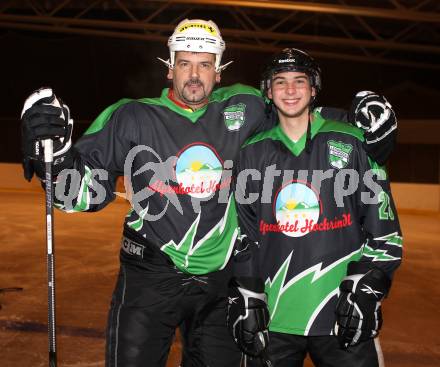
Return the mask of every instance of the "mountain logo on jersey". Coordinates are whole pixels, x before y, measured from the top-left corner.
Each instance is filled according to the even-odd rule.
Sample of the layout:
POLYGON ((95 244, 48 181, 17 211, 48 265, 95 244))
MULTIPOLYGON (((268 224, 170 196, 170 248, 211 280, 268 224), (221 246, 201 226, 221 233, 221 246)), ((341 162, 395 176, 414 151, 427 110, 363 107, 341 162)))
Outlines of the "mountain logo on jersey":
POLYGON ((223 170, 222 163, 216 151, 213 147, 206 145, 202 143, 198 143, 184 148, 178 156, 175 169, 177 181, 182 188, 184 192, 191 196, 198 198, 204 198, 208 197, 218 190, 223 170))
POLYGON ((331 140, 327 142, 329 150, 329 162, 331 166, 340 169, 345 168, 348 164, 353 147, 351 144, 346 144, 338 141, 331 140))
POLYGON ((320 213, 320 209, 319 196, 316 191, 305 183, 297 181, 294 181, 281 188, 277 194, 275 200, 275 205, 274 210, 278 226, 283 234, 292 237, 301 237, 309 233, 311 228, 310 223, 317 223, 320 213))
POLYGON ((225 125, 226 125, 227 129, 231 131, 235 131, 241 128, 241 127, 245 122, 245 114, 246 104, 241 103, 234 105, 226 107, 223 112, 225 125))

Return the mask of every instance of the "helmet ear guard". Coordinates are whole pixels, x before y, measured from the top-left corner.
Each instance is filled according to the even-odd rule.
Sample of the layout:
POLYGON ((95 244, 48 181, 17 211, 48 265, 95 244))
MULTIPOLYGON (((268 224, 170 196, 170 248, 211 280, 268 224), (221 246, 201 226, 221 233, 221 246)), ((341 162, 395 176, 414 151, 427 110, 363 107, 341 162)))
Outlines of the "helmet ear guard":
POLYGON ((222 55, 225 49, 225 43, 222 38, 219 30, 216 24, 210 20, 209 21, 197 19, 192 20, 186 19, 178 24, 168 41, 168 45, 170 52, 170 58, 166 60, 159 58, 168 68, 173 69, 175 61, 175 53, 178 51, 201 52, 211 53, 215 54, 215 71, 218 73, 225 69, 232 61, 220 66, 222 55))

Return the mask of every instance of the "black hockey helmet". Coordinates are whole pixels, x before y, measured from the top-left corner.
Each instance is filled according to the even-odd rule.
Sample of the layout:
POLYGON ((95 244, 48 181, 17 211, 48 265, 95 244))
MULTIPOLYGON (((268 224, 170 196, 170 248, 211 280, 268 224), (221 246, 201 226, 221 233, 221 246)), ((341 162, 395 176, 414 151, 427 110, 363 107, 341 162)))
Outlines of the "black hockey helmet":
POLYGON ((293 71, 304 72, 309 78, 311 86, 315 88, 316 94, 321 90, 321 69, 315 60, 305 52, 295 48, 285 48, 272 59, 267 65, 262 75, 260 88, 264 97, 267 97, 267 92, 270 87, 272 78, 276 74, 287 71, 293 71))

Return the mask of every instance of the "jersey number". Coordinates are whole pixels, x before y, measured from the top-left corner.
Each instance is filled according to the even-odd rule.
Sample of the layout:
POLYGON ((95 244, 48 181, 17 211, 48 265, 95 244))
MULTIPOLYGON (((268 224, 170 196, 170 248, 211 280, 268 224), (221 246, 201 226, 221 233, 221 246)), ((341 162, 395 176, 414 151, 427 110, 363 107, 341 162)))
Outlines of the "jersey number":
POLYGON ((386 192, 382 191, 379 195, 379 200, 380 204, 379 211, 379 216, 380 220, 394 220, 394 214, 392 209, 390 205, 390 198, 388 194, 386 192))

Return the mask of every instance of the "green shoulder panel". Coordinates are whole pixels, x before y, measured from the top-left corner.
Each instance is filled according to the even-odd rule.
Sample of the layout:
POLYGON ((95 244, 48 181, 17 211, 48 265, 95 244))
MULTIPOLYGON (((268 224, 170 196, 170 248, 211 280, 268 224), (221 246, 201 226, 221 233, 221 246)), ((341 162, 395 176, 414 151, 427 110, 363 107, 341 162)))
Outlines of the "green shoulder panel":
POLYGON ((124 105, 133 101, 137 101, 141 103, 157 105, 161 105, 163 104, 159 98, 144 98, 136 100, 128 98, 124 98, 106 108, 103 112, 101 112, 97 118, 96 118, 83 135, 87 135, 95 133, 103 129, 116 109, 123 105, 124 105))
POLYGON ((216 89, 211 95, 210 102, 220 102, 232 97, 236 95, 244 94, 253 95, 261 98, 261 92, 255 88, 245 85, 237 83, 233 85, 216 89))
POLYGON ((132 101, 132 99, 124 98, 106 108, 104 111, 99 114, 97 118, 96 118, 85 132, 84 135, 87 135, 95 133, 101 130, 106 124, 115 110, 119 107, 132 101))
POLYGON ((263 131, 247 139, 242 146, 242 148, 252 144, 257 143, 266 139, 279 140, 278 128, 278 124, 276 126, 269 130, 265 131, 263 131))
POLYGON ((364 141, 363 131, 360 129, 348 123, 337 121, 329 120, 325 120, 325 122, 321 127, 319 131, 320 132, 332 132, 341 133, 353 136, 354 137, 362 142, 364 141))
MULTIPOLYGON (((87 135, 95 133, 102 130, 116 109, 123 105, 133 101, 137 101, 141 103, 153 105, 160 105, 166 107, 179 114, 187 118, 194 123, 203 115, 206 110, 206 106, 196 111, 188 111, 178 106, 168 98, 168 93, 169 89, 165 88, 162 92, 160 98, 144 98, 136 100, 134 99, 124 98, 106 108, 92 123, 85 133, 87 135)), ((261 97, 260 91, 252 87, 241 84, 234 84, 234 85, 217 89, 212 94, 209 102, 220 102, 237 95, 243 94, 252 95, 259 97, 261 97)))
MULTIPOLYGON (((311 133, 312 139, 320 133, 333 132, 345 134, 352 136, 362 142, 364 141, 363 132, 362 130, 347 123, 330 120, 325 120, 318 112, 314 112, 314 120, 311 126, 311 133)), ((270 130, 259 133, 252 137, 246 140, 242 147, 248 146, 266 139, 277 140, 281 141, 295 156, 299 156, 305 147, 306 140, 306 136, 305 132, 297 142, 293 142, 284 132, 280 125, 278 124, 270 130)))

